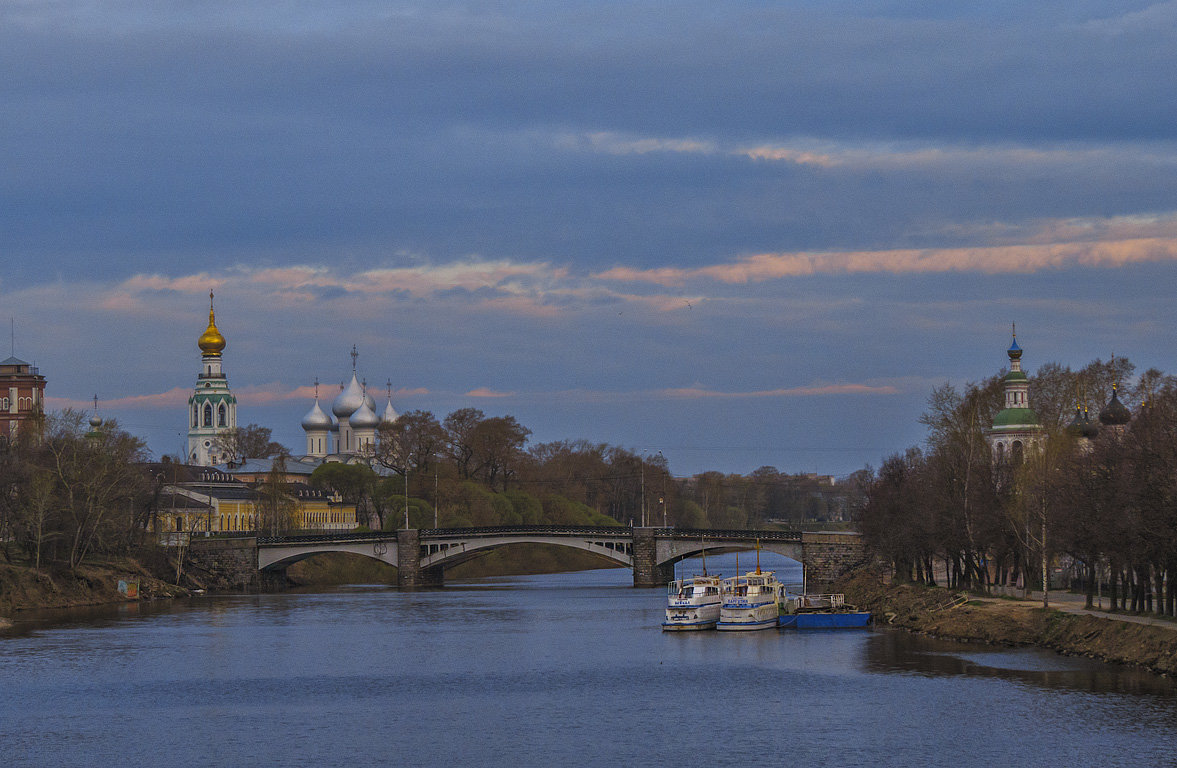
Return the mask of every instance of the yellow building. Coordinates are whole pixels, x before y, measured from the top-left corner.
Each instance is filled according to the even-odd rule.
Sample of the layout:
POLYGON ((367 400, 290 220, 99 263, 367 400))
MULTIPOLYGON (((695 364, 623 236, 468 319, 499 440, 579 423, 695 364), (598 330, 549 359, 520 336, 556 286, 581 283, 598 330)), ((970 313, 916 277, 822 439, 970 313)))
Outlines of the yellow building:
MULTIPOLYGON (((170 541, 184 535, 201 535, 242 533, 249 534, 266 527, 264 520, 264 497, 256 485, 243 482, 220 470, 210 467, 165 463, 150 466, 161 489, 153 518, 153 530, 170 541)), ((349 531, 357 526, 355 505, 346 503, 337 495, 299 483, 286 483, 282 490, 290 506, 291 518, 271 526, 284 532, 349 531)))

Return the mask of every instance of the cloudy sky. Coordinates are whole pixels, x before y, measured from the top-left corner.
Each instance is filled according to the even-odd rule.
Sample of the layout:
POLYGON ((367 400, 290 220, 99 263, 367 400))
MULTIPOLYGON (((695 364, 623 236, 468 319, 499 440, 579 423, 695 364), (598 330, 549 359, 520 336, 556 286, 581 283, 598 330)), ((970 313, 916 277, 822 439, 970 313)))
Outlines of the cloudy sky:
POLYGON ((1174 287, 1177 275, 1177 2, 714 2, 257 2, 240 3, 0 0, 0 313, 14 324, 16 356, 36 362, 49 380, 50 407, 87 406, 92 396, 159 455, 180 450, 211 288, 228 345, 224 360, 243 423, 260 422, 296 451, 314 379, 331 399, 359 349, 359 373, 382 392, 390 380, 395 408, 448 412, 463 405, 515 416, 541 441, 583 438, 666 455, 675 474, 776 468, 844 474, 923 439, 917 418, 933 385, 979 379, 1001 369, 1014 320, 1029 369, 1049 360, 1075 366, 1112 353, 1176 373, 1174 287))

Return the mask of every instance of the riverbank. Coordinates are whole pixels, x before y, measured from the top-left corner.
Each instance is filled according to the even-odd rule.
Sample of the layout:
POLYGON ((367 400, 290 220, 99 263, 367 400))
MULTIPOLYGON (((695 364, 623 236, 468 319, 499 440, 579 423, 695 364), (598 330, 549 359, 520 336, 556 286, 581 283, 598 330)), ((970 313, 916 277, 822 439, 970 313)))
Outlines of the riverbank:
POLYGON ((142 600, 164 599, 189 595, 189 591, 158 578, 140 562, 129 558, 113 561, 83 565, 74 571, 58 566, 51 566, 40 569, 20 565, 0 564, 0 617, 9 617, 18 612, 28 610, 90 606, 122 602, 135 599, 142 600), (129 598, 119 590, 119 581, 134 583, 137 587, 138 598, 129 598))
POLYGON ((861 571, 836 584, 836 591, 845 593, 849 602, 872 611, 879 626, 893 626, 945 639, 1011 646, 1035 646, 1063 653, 1140 667, 1159 674, 1177 675, 1177 625, 1166 622, 1145 623, 1118 619, 1114 614, 1098 616, 1085 612, 1071 613, 1025 601, 972 596, 962 600, 958 591, 912 584, 883 585, 875 572, 861 571))

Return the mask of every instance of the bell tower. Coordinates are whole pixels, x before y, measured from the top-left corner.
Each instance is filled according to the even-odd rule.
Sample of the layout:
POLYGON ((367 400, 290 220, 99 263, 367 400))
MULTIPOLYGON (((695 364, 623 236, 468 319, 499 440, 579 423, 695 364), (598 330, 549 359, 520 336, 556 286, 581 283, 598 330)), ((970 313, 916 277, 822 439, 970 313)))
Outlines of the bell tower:
POLYGON ((197 465, 208 466, 222 462, 226 458, 216 449, 215 438, 219 433, 237 427, 236 400, 229 388, 222 366, 222 353, 226 345, 226 340, 215 325, 214 294, 210 290, 210 306, 208 326, 198 339, 198 346, 201 351, 201 369, 193 392, 188 401, 188 419, 189 423, 187 457, 187 462, 197 465))

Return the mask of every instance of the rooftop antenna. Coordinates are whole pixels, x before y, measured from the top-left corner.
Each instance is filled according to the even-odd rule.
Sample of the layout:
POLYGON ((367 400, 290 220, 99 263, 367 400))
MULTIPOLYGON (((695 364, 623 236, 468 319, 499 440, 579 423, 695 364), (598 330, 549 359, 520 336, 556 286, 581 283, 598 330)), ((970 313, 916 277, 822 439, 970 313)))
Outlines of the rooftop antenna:
POLYGON ((355 344, 354 343, 350 354, 352 358, 353 364, 353 375, 356 370, 356 363, 358 356, 358 352, 355 344))

